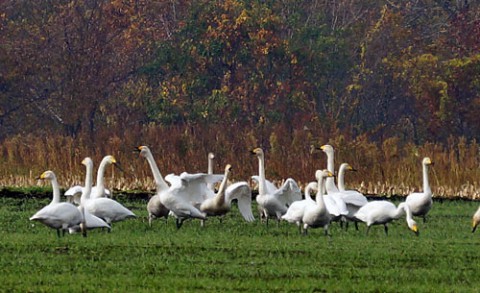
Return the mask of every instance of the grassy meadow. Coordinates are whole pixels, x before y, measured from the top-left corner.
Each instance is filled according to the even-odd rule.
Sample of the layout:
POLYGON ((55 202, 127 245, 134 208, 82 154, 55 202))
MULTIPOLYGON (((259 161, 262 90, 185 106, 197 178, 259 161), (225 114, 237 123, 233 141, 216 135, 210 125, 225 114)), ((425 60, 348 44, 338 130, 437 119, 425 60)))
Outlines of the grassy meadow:
POLYGON ((148 227, 144 199, 118 198, 137 214, 138 218, 114 224, 112 233, 96 230, 90 231, 86 239, 78 234, 57 238, 55 231, 27 219, 50 200, 45 197, 0 198, 0 291, 45 292, 174 292, 189 291, 212 292, 216 291, 275 292, 297 291, 358 292, 478 292, 477 280, 480 251, 478 247, 480 235, 471 233, 471 217, 479 204, 473 201, 453 200, 435 201, 427 224, 419 221, 420 233, 418 237, 407 229, 405 221, 400 220, 390 225, 389 236, 385 235, 382 226, 373 227, 366 237, 364 224, 358 232, 352 226, 345 232, 335 222, 331 227, 332 238, 324 237, 322 229, 312 229, 307 237, 299 235, 296 226, 283 222, 278 227, 273 223, 267 228, 258 220, 250 224, 243 221, 236 208, 222 220, 211 218, 202 229, 197 221, 187 221, 180 230, 175 229, 174 219, 155 221, 152 228, 148 227))

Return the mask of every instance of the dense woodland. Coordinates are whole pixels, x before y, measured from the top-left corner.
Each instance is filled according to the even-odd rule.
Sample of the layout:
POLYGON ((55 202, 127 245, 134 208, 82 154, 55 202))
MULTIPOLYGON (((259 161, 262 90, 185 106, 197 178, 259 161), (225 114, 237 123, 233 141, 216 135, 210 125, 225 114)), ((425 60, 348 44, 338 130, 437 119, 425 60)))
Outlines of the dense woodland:
POLYGON ((184 171, 206 171, 206 153, 216 152, 218 171, 227 162, 238 168, 235 177, 244 179, 258 171, 256 159, 247 152, 260 145, 267 153, 267 178, 280 179, 290 176, 302 182, 313 180, 313 170, 327 166, 324 154, 310 154, 310 145, 330 143, 337 149, 337 163, 347 161, 361 171, 348 177, 351 184, 372 193, 402 193, 421 187, 420 163, 422 156, 430 156, 437 163, 431 184, 438 195, 477 197, 480 159, 478 142, 480 135, 480 2, 468 0, 360 1, 233 0, 103 1, 27 1, 7 0, 0 3, 0 156, 2 184, 14 185, 35 184, 34 177, 47 168, 57 171, 65 184, 80 179, 84 171, 80 163, 83 157, 92 156, 97 162, 103 155, 113 154, 125 165, 127 173, 112 181, 119 188, 143 188, 151 175, 147 165, 130 151, 138 144, 149 144, 163 173, 184 171))

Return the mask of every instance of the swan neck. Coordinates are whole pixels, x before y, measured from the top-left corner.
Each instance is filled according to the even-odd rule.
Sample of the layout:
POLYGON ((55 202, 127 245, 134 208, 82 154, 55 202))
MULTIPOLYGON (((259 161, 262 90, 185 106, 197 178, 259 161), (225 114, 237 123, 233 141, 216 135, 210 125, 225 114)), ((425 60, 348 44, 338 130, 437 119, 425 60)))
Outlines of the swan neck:
POLYGON ((91 191, 92 191, 93 171, 93 166, 91 165, 87 165, 86 168, 85 187, 83 191, 81 196, 80 205, 84 206, 83 205, 87 199, 88 200, 90 197, 91 191))
POLYGON ((225 175, 219 187, 217 194, 217 201, 223 204, 225 200, 225 193, 227 185, 228 178, 228 173, 226 172, 225 171, 225 175))
POLYGON ((98 192, 102 191, 103 194, 104 186, 104 177, 106 166, 108 162, 106 159, 103 159, 100 164, 98 169, 97 174, 96 183, 98 192))
POLYGON ((345 191, 344 177, 345 175, 345 166, 342 165, 339 170, 338 179, 337 184, 338 182, 338 189, 341 191, 345 191))
MULTIPOLYGON (((212 160, 209 156, 208 161, 208 165, 207 174, 209 174, 209 175, 213 174, 213 158, 212 160)), ((211 190, 214 190, 214 184, 212 183, 207 183, 207 187, 211 190)))
MULTIPOLYGON (((327 192, 336 192, 339 190, 338 189, 335 185, 335 181, 334 177, 328 177, 325 179, 326 183, 326 188, 327 192)), ((335 173, 334 160, 334 153, 332 152, 327 152, 327 170, 331 172, 333 174, 335 173)))
POLYGON ((407 205, 403 202, 404 203, 399 204, 394 213, 392 216, 393 219, 398 219, 403 216, 404 213, 407 213, 407 220, 409 212, 411 217, 411 212, 407 205))
POLYGON ((263 195, 266 194, 266 183, 264 161, 265 160, 263 155, 262 155, 258 157, 259 161, 259 175, 260 179, 259 186, 259 194, 263 195))
POLYGON ((425 164, 424 163, 422 167, 423 175, 423 192, 426 193, 431 193, 431 191, 429 183, 428 170, 428 166, 425 164))
POLYGON ((318 188, 316 196, 316 202, 319 207, 325 207, 324 199, 323 197, 325 193, 325 177, 320 177, 318 181, 318 188))
POLYGON ((163 190, 165 190, 169 188, 162 175, 161 174, 159 169, 154 159, 152 154, 149 152, 146 157, 147 161, 148 162, 150 167, 153 174, 154 180, 156 184, 157 192, 163 190))
POLYGON ((307 185, 307 187, 305 187, 305 193, 304 191, 305 197, 305 199, 310 200, 312 199, 310 194, 311 190, 310 186, 307 185))
POLYGON ((53 198, 51 203, 59 203, 60 201, 60 190, 58 182, 56 178, 57 177, 55 177, 51 179, 51 181, 53 192, 53 198))

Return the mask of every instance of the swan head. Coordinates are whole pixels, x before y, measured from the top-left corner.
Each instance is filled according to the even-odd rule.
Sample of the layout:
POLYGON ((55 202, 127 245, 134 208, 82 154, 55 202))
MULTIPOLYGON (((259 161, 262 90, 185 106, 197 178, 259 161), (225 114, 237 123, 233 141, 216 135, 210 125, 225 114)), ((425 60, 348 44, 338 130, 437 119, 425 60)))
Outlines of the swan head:
POLYGON ((148 146, 137 146, 139 147, 135 148, 135 151, 139 153, 141 156, 146 157, 150 152, 150 148, 149 150, 148 146))
POLYGON ((340 167, 341 168, 343 168, 348 171, 354 171, 356 172, 357 170, 353 168, 350 164, 346 163, 342 163, 340 167))
POLYGON ((422 161, 422 164, 425 165, 433 165, 433 163, 431 159, 429 157, 425 157, 422 161))
POLYGON ((256 148, 254 149, 250 152, 258 157, 263 157, 264 153, 262 149, 260 148, 256 148))
POLYGON ((334 153, 334 149, 331 145, 327 144, 325 145, 323 145, 320 147, 322 151, 328 154, 332 154, 334 153))
POLYGON ((48 170, 48 171, 43 172, 40 176, 35 179, 42 180, 51 180, 56 178, 56 177, 53 171, 48 170))
POLYGON ((104 161, 111 164, 117 164, 117 162, 114 156, 110 155, 108 155, 104 157, 103 160, 104 161))
POLYGON ((419 235, 419 231, 417 223, 412 219, 408 219, 407 222, 407 224, 410 230, 414 232, 417 236, 419 235))
POLYGON ((229 164, 227 164, 225 168, 225 173, 227 174, 231 172, 232 170, 232 166, 229 164))
POLYGON ((89 157, 87 157, 83 159, 81 163, 85 166, 93 166, 93 162, 91 158, 89 157))
POLYGON ((215 155, 211 152, 208 153, 208 158, 209 160, 213 160, 215 157, 215 155))
POLYGON ((315 174, 316 179, 319 180, 320 180, 327 177, 334 177, 334 174, 326 169, 322 170, 317 170, 315 174))

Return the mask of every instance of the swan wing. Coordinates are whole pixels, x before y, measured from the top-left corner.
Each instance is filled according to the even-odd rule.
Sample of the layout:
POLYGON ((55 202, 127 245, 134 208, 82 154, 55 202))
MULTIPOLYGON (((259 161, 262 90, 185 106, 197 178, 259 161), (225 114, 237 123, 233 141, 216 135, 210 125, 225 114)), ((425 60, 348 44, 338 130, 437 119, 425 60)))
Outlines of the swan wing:
POLYGON ((251 189, 247 182, 238 182, 229 186, 226 191, 226 200, 229 202, 234 199, 236 199, 239 210, 243 217, 247 222, 251 222, 255 220, 252 211, 251 207, 252 195, 251 189))
MULTIPOLYGON (((265 178, 266 186, 266 192, 269 194, 274 194, 278 189, 272 182, 266 179, 265 178)), ((251 176, 251 179, 257 182, 257 185, 260 181, 260 177, 257 175, 253 175, 255 176, 251 176)))
POLYGON ((202 203, 205 199, 210 198, 215 196, 214 192, 208 188, 208 183, 215 183, 222 180, 224 176, 223 174, 207 174, 203 173, 191 174, 184 172, 179 176, 181 180, 182 190, 181 194, 183 198, 195 204, 202 203))
POLYGON ((76 196, 80 196, 82 194, 83 190, 84 187, 79 185, 75 185, 75 186, 69 188, 64 194, 64 196, 71 196, 75 197, 76 196))
POLYGON ((341 199, 347 204, 349 204, 357 206, 362 206, 368 203, 368 201, 366 197, 361 193, 357 191, 353 190, 345 190, 347 191, 342 191, 338 193, 341 199))
POLYGON ((324 202, 327 209, 330 214, 334 216, 340 216, 341 214, 341 212, 334 199, 329 195, 324 195, 324 202))
POLYGON ((176 175, 172 173, 167 175, 166 174, 165 179, 164 177, 165 181, 169 182, 172 187, 177 186, 177 187, 182 185, 181 179, 180 176, 176 175))
POLYGON ((286 205, 289 205, 296 201, 302 200, 302 196, 301 191, 296 182, 296 181, 291 178, 288 178, 284 183, 280 189, 279 189, 274 193, 275 197, 276 197, 286 205))
POLYGON ((303 217, 305 209, 308 205, 311 205, 316 203, 311 199, 303 199, 305 200, 296 201, 292 203, 289 207, 287 211, 281 218, 291 223, 296 223, 301 221, 303 217))

